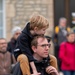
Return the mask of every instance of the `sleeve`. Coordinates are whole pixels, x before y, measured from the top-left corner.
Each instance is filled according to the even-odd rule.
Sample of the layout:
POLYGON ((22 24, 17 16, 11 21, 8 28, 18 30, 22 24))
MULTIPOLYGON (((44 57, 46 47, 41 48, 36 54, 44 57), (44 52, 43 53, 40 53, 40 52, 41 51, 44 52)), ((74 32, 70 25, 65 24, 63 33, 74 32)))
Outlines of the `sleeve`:
POLYGON ((59 58, 61 61, 62 62, 66 63, 64 64, 69 64, 68 59, 66 55, 66 50, 67 52, 66 47, 66 43, 64 42, 65 43, 61 43, 59 51, 59 58))
POLYGON ((30 47, 30 43, 28 43, 32 41, 28 41, 32 39, 29 39, 29 37, 27 35, 23 34, 17 39, 17 46, 16 44, 17 49, 16 47, 17 50, 19 47, 20 51, 18 51, 14 52, 14 53, 16 57, 17 58, 20 53, 27 55, 28 58, 30 62, 33 61, 34 61, 32 54, 32 51, 30 47))

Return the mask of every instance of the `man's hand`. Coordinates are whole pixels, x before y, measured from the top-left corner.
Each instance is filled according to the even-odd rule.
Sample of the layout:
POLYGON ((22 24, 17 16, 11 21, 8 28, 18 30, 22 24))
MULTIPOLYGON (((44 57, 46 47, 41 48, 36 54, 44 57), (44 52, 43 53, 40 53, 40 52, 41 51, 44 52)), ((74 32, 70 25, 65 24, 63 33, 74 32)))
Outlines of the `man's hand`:
POLYGON ((46 72, 49 74, 55 75, 59 75, 56 69, 52 66, 48 66, 46 69, 46 72))

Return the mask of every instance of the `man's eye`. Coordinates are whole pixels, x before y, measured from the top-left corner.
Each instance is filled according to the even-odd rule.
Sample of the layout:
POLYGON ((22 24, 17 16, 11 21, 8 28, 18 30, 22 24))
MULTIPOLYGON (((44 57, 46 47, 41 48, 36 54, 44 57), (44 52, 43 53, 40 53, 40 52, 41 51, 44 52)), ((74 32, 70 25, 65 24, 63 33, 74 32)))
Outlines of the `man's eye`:
POLYGON ((42 45, 40 46, 45 47, 47 45, 42 45))

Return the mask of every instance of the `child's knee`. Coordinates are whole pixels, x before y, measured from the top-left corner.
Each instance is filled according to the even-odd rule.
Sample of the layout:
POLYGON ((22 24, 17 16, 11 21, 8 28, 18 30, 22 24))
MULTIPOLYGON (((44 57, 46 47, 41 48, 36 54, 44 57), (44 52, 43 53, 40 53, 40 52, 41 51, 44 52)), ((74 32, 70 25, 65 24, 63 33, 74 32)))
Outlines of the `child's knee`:
POLYGON ((28 62, 28 59, 26 55, 24 54, 20 54, 17 59, 18 62, 24 62, 22 61, 27 62, 28 62))

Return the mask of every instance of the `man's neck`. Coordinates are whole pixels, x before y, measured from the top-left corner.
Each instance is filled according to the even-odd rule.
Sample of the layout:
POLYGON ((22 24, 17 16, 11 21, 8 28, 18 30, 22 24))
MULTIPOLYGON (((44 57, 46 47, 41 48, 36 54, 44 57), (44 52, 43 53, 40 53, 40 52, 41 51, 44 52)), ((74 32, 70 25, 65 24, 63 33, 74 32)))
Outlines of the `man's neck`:
POLYGON ((44 59, 42 58, 38 55, 37 54, 33 54, 34 59, 39 60, 37 61, 42 61, 44 59))

